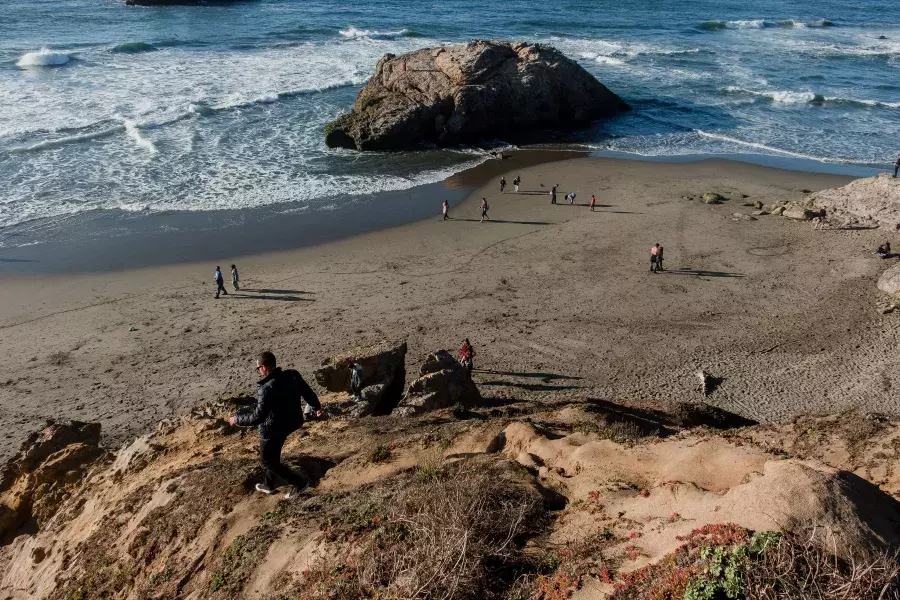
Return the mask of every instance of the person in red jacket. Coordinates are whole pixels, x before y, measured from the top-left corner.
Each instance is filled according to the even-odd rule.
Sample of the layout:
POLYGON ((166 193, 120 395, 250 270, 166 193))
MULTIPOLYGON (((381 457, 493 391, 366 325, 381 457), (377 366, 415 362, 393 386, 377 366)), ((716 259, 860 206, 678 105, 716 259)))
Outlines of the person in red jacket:
POLYGON ((468 338, 466 338, 460 350, 460 362, 466 369, 470 377, 473 369, 475 351, 468 338))

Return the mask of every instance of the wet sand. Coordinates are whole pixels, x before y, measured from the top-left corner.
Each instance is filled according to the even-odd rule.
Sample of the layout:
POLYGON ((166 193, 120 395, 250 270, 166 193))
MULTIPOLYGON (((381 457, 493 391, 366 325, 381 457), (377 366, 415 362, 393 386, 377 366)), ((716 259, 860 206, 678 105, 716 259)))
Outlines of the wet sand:
POLYGON ((856 409, 898 413, 900 319, 875 310, 875 281, 884 264, 870 254, 885 234, 871 231, 814 231, 811 225, 774 217, 735 221, 731 214, 752 212, 737 199, 715 207, 681 198, 710 191, 766 202, 802 197, 802 190, 842 186, 849 177, 786 171, 722 160, 680 164, 647 163, 603 158, 577 158, 528 166, 515 159, 487 163, 483 176, 491 179, 451 209, 452 221, 440 221, 438 200, 430 219, 321 244, 285 251, 120 271, 71 275, 4 275, 0 303, 0 453, 7 457, 27 433, 49 417, 100 420, 110 441, 120 441, 200 401, 254 393, 254 354, 271 348, 283 364, 309 372, 327 356, 353 345, 400 338, 409 342, 408 368, 411 373, 430 350, 456 347, 468 336, 477 348, 476 380, 487 398, 538 402, 585 396, 624 400, 699 400, 694 372, 701 367, 722 381, 708 401, 762 421, 778 421, 800 414, 856 409), (214 301, 213 266, 239 265, 244 291, 214 301), (666 274, 649 274, 648 251, 655 241, 666 247, 666 274), (498 194, 498 172, 523 178, 521 193, 498 194), (489 199, 491 222, 479 223, 478 202, 483 195, 489 199), (559 182, 560 205, 549 205, 549 188, 559 182), (576 205, 561 203, 568 191, 578 192, 576 205), (586 208, 592 192, 598 194, 597 212, 586 208))

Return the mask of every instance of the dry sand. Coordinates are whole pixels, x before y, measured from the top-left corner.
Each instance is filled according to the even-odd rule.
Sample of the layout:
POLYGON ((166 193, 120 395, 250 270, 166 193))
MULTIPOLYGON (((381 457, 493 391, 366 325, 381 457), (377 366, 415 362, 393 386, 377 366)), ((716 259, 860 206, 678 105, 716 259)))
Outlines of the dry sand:
POLYGON ((849 178, 778 170, 722 160, 669 164, 583 158, 523 167, 518 155, 501 163, 508 181, 520 173, 523 193, 500 194, 495 180, 475 192, 442 223, 438 198, 433 219, 312 248, 243 258, 223 257, 217 264, 240 266, 245 292, 213 300, 212 262, 92 275, 5 277, 0 294, 0 458, 7 459, 27 433, 52 416, 101 422, 110 441, 120 441, 200 401, 254 393, 254 354, 266 348, 307 374, 327 356, 347 347, 387 339, 408 339, 411 369, 431 350, 456 347, 468 335, 477 349, 475 377, 485 396, 527 400, 595 397, 619 400, 697 400, 695 372, 700 367, 723 380, 708 401, 767 423, 806 413, 836 412, 852 408, 898 414, 900 317, 877 312, 875 280, 885 265, 870 254, 886 234, 872 231, 814 231, 811 225, 775 217, 734 221, 733 212, 750 213, 743 201, 803 198, 802 190, 843 186, 849 178), (682 197, 708 191, 750 197, 711 207, 682 197), (655 241, 665 245, 667 274, 648 274, 649 249, 655 241), (578 193, 576 206, 548 204, 551 184, 578 193), (488 197, 492 222, 479 224, 478 199, 488 197), (592 192, 598 195, 597 213, 585 207, 592 192))

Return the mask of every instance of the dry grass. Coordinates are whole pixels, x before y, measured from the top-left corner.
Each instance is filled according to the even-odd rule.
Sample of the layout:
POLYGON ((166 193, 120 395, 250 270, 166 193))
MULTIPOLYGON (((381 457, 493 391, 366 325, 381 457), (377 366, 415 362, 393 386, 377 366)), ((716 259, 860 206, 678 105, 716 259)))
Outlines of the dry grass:
POLYGON ((469 460, 436 470, 429 469, 406 474, 389 501, 369 512, 372 523, 351 545, 340 561, 333 560, 321 563, 307 575, 298 593, 300 599, 350 600, 376 597, 380 599, 483 599, 500 596, 527 563, 521 551, 523 540, 545 524, 541 495, 528 482, 528 474, 516 464, 497 460, 469 460))
POLYGON ((794 533, 783 533, 780 542, 761 555, 752 568, 747 571, 744 576, 747 600, 865 600, 900 600, 900 556, 897 552, 872 555, 859 554, 846 560, 841 560, 817 544, 812 533, 794 533))
POLYGON ((847 559, 838 558, 834 552, 820 546, 815 530, 795 529, 791 531, 754 533, 735 524, 705 526, 691 533, 680 548, 657 563, 626 574, 616 582, 613 600, 658 600, 680 598, 687 600, 900 600, 900 556, 897 552, 877 554, 860 552, 847 559))

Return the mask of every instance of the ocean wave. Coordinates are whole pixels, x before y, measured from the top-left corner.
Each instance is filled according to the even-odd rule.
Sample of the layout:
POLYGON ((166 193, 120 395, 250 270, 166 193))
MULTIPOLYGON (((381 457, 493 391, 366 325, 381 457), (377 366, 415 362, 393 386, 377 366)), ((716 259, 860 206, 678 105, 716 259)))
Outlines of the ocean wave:
POLYGON ((729 21, 715 20, 705 21, 697 25, 696 28, 705 31, 719 31, 729 29, 755 29, 778 28, 798 28, 821 27, 829 27, 834 26, 833 22, 826 19, 822 19, 807 21, 786 20, 774 21, 762 19, 755 19, 753 20, 733 20, 729 21))
POLYGON ((853 164, 856 165, 869 165, 869 163, 850 159, 818 156, 800 153, 782 149, 757 142, 753 142, 716 133, 709 132, 697 129, 695 132, 698 136, 723 142, 751 148, 762 151, 765 153, 773 153, 781 155, 827 163, 853 164))
POLYGON ((744 89, 736 86, 727 86, 720 91, 727 94, 741 94, 768 99, 774 102, 789 104, 845 105, 869 108, 900 108, 900 102, 888 102, 866 99, 847 98, 835 96, 826 96, 809 91, 766 91, 762 92, 744 89))
POLYGON ((26 53, 17 61, 16 65, 20 67, 48 67, 61 66, 67 64, 71 59, 70 55, 63 52, 53 51, 45 46, 38 51, 26 53))
POLYGON ((346 30, 339 30, 339 34, 346 39, 363 39, 367 38, 376 39, 391 39, 401 37, 421 37, 421 34, 406 28, 396 31, 384 31, 360 29, 351 24, 346 30))
POLYGON ((70 144, 98 139, 114 135, 125 130, 124 126, 111 127, 111 128, 70 135, 43 141, 33 144, 24 146, 14 147, 8 150, 9 153, 15 154, 39 151, 61 147, 70 144))
POLYGON ((723 93, 730 94, 741 94, 770 100, 774 102, 788 104, 798 104, 821 103, 825 100, 823 96, 810 91, 754 91, 735 86, 728 86, 719 90, 723 93))
POLYGON ((156 47, 150 44, 142 42, 130 42, 117 45, 110 49, 110 52, 128 54, 132 54, 157 51, 156 47))

